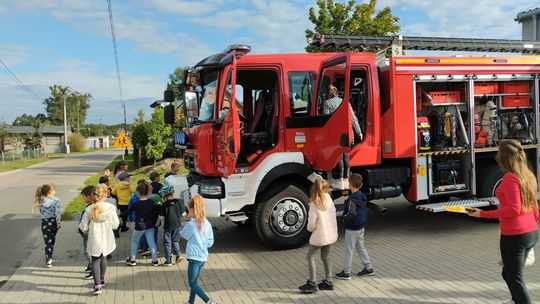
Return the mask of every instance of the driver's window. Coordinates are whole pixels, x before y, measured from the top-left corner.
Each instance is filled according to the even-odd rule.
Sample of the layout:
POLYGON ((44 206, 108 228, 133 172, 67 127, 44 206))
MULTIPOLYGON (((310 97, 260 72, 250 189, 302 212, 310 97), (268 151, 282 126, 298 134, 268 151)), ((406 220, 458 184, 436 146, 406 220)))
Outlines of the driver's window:
MULTIPOLYGON (((232 72, 229 72, 227 83, 223 96, 223 100, 219 114, 220 119, 226 116, 231 106, 232 88, 232 72)), ((235 92, 236 106, 237 110, 242 117, 243 113, 243 87, 237 84, 235 87, 235 92)))
POLYGON ((346 67, 344 62, 325 68, 322 71, 317 98, 317 115, 331 115, 336 111, 341 104, 343 97, 344 83, 346 67))

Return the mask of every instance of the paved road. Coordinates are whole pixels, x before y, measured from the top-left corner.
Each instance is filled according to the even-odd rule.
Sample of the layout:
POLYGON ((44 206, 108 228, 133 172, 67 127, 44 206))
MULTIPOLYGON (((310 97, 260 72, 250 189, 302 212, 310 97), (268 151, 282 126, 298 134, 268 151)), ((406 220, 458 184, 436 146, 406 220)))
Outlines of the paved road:
POLYGON ((88 177, 103 169, 115 156, 120 155, 119 151, 100 151, 86 154, 74 155, 52 160, 23 169, 0 174, 0 238, 2 245, 2 251, 0 255, 0 281, 9 277, 29 254, 31 250, 41 250, 42 237, 39 227, 39 212, 32 214, 31 207, 35 191, 38 186, 45 183, 55 183, 57 194, 63 206, 69 202, 78 194, 79 188, 88 177))
MULTIPOLYGON (((355 276, 349 281, 335 281, 335 290, 311 295, 301 295, 296 288, 307 280, 306 247, 283 251, 271 251, 262 245, 251 227, 241 227, 221 219, 212 219, 215 235, 215 242, 201 276, 202 287, 220 304, 258 304, 262 303, 293 304, 303 303, 332 304, 367 303, 386 304, 434 304, 438 303, 497 304, 510 297, 500 275, 498 244, 498 226, 496 222, 474 219, 461 214, 433 214, 417 211, 402 199, 382 202, 389 210, 388 215, 382 216, 371 213, 366 235, 367 248, 377 273, 374 277, 363 278, 355 276)), ((152 267, 149 259, 138 257, 136 267, 127 267, 123 261, 127 255, 132 231, 122 233, 107 271, 107 284, 102 295, 97 298, 91 294, 91 281, 83 280, 85 260, 82 254, 82 239, 75 231, 78 223, 71 221, 59 232, 55 267, 48 269, 43 267, 42 246, 33 252, 5 285, 0 288, 0 303, 130 303, 147 304, 184 303, 188 297, 186 262, 170 267, 152 267)), ((526 269, 525 274, 534 303, 540 303, 540 265, 538 261, 534 266, 526 269)), ((344 232, 340 229, 340 238, 331 251, 331 262, 335 272, 339 271, 344 257, 344 232)), ((362 267, 357 254, 355 254, 352 271, 357 272, 362 267)), ((317 266, 318 280, 322 278, 322 265, 318 260, 317 266)))

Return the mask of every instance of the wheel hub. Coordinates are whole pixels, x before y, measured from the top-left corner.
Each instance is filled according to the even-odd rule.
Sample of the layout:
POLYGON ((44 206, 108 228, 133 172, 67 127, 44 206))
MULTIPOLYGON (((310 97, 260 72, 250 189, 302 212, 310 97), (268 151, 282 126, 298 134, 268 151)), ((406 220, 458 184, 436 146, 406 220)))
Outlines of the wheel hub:
POLYGON ((295 198, 284 198, 275 204, 270 215, 271 226, 275 233, 284 237, 291 237, 299 233, 303 228, 305 226, 306 212, 305 208, 301 201, 295 198))

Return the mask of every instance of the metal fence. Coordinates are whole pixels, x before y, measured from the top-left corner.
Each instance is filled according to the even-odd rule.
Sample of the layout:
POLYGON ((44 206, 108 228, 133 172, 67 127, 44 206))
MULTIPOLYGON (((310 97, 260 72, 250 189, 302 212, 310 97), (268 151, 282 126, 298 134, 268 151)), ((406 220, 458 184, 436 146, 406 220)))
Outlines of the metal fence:
POLYGON ((4 151, 0 152, 1 159, 1 163, 0 164, 3 165, 7 164, 11 162, 37 158, 44 157, 46 156, 44 149, 31 149, 33 150, 15 151, 4 151))

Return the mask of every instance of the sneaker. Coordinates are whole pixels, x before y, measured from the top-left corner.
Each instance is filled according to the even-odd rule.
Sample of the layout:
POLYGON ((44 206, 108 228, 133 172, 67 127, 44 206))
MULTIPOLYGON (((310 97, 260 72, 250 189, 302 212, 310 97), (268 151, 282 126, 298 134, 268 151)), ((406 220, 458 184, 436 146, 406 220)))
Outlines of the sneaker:
POLYGON ((126 260, 126 264, 130 266, 136 266, 136 261, 134 260, 132 260, 128 257, 126 260))
POLYGON ((345 280, 349 280, 351 279, 350 274, 343 271, 343 270, 339 273, 338 273, 335 275, 337 279, 345 280))
POLYGON ((87 266, 84 271, 86 272, 90 272, 92 270, 90 266, 87 266))
POLYGON ((323 279, 318 285, 318 289, 321 290, 333 290, 334 288, 334 286, 332 282, 327 280, 328 279, 323 279))
POLYGON ((302 293, 306 293, 309 294, 314 293, 318 291, 318 286, 313 282, 309 280, 307 280, 306 284, 303 285, 299 287, 299 289, 302 293))
POLYGON ((53 261, 52 259, 48 259, 46 262, 46 267, 49 268, 53 267, 53 261))
POLYGON ((140 248, 138 248, 137 250, 137 254, 138 252, 139 254, 145 251, 144 249, 140 248))
POLYGON ((152 266, 157 267, 155 266, 159 266, 159 262, 156 260, 157 261, 152 261, 152 266))
POLYGON ((95 295, 101 294, 102 293, 102 289, 101 285, 96 285, 98 286, 95 286, 93 293, 95 295))
POLYGON ((177 255, 179 256, 176 256, 175 263, 177 264, 183 260, 183 257, 181 255, 177 255))
POLYGON ((101 286, 102 288, 105 287, 106 283, 104 280, 101 280, 101 286))
POLYGON ((163 265, 167 267, 171 267, 172 266, 172 262, 170 260, 166 260, 163 265))
POLYGON ((146 250, 142 252, 141 253, 142 256, 147 256, 151 254, 151 251, 150 250, 146 250))
POLYGON ((217 302, 216 302, 211 299, 207 302, 205 303, 208 304, 217 304, 217 302))
POLYGON ((365 268, 362 271, 358 272, 357 276, 373 276, 375 274, 373 269, 369 269, 365 268))
POLYGON ((86 280, 92 280, 93 278, 93 277, 92 273, 89 273, 85 275, 83 279, 86 280))

